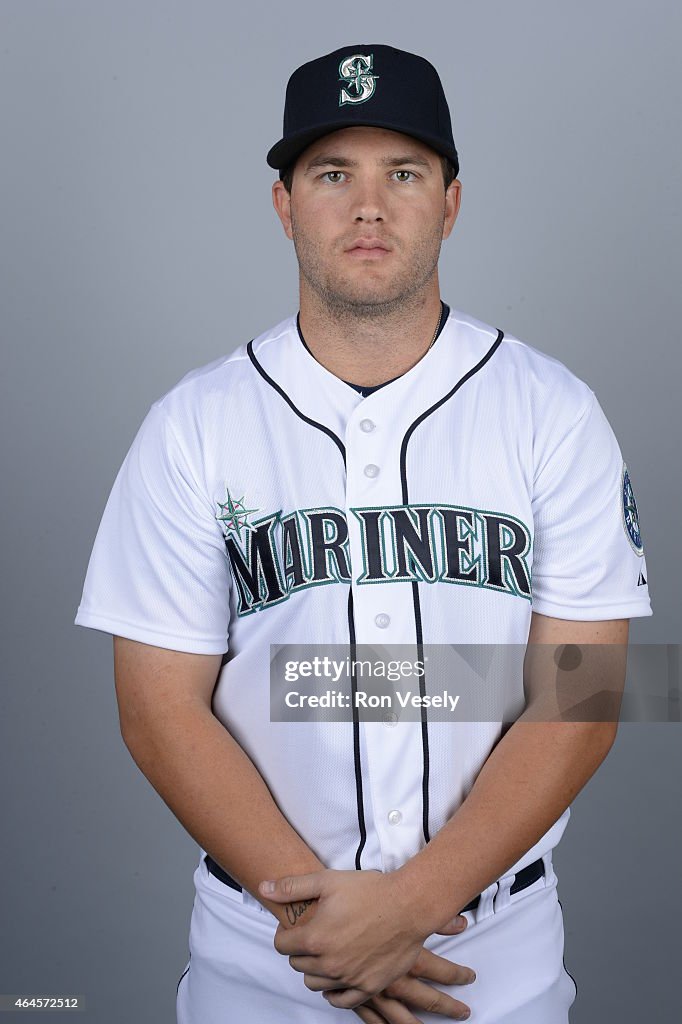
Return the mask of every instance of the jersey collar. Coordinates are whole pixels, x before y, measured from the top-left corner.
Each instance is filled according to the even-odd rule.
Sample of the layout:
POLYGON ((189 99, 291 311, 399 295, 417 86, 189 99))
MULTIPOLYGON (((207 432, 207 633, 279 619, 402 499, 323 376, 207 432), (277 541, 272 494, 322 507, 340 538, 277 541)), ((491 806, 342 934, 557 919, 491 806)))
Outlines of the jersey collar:
POLYGON ((390 409, 392 431, 404 431, 424 412, 447 395, 466 374, 473 370, 496 340, 496 332, 473 331, 451 306, 449 315, 434 344, 415 365, 405 373, 364 397, 320 363, 300 340, 296 314, 283 322, 276 337, 265 334, 253 342, 253 355, 270 381, 286 395, 298 413, 323 425, 343 442, 349 420, 360 404, 363 408, 363 414, 380 416, 390 409))

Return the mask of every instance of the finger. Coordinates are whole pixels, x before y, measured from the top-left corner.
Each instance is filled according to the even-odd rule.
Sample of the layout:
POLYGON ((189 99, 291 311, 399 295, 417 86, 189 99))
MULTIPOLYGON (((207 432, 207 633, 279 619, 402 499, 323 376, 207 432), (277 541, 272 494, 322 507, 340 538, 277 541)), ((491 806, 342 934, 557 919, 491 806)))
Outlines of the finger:
POLYGON ((371 1002, 381 1013, 383 1019, 390 1024, 424 1024, 421 1020, 413 1014, 409 1008, 400 1001, 389 997, 384 994, 386 990, 382 993, 373 996, 371 1002))
POLYGON ((458 915, 454 918, 434 934, 450 935, 459 934, 467 928, 469 921, 464 915, 458 915))
POLYGON ((358 989, 349 988, 332 991, 327 990, 323 992, 323 996, 330 1004, 339 1008, 345 1008, 352 1009, 367 1001, 369 994, 358 989))
POLYGON ((338 979, 308 973, 304 973, 304 984, 312 991, 317 991, 321 992, 335 990, 342 990, 348 986, 338 979))
POLYGON ((470 1015, 470 1008, 464 1003, 422 981, 405 976, 388 985, 381 994, 397 999, 402 1003, 421 1011, 438 1014, 454 1020, 466 1020, 470 1015))
POLYGON ((310 930, 314 922, 298 925, 292 928, 278 928, 275 934, 273 942, 275 949, 284 956, 300 956, 309 962, 310 966, 317 962, 320 954, 318 944, 320 940, 315 938, 315 933, 310 930))
POLYGON ((386 1018, 382 1016, 375 1010, 371 1007, 369 1003, 366 1003, 353 1009, 352 1012, 356 1014, 365 1024, 386 1024, 386 1018))
POLYGON ((475 971, 467 967, 448 960, 423 947, 413 967, 408 972, 410 976, 448 985, 457 984, 463 985, 472 983, 476 977, 475 971))
POLYGON ((259 893, 265 898, 274 902, 284 903, 309 900, 319 897, 322 893, 324 882, 324 872, 315 872, 307 874, 287 876, 274 880, 263 880, 258 887, 259 893))
POLYGON ((292 969, 304 974, 312 976, 316 976, 322 979, 327 978, 333 984, 320 986, 320 991, 326 988, 334 988, 337 980, 329 975, 324 973, 320 966, 320 959, 312 956, 299 954, 289 956, 289 962, 292 969))

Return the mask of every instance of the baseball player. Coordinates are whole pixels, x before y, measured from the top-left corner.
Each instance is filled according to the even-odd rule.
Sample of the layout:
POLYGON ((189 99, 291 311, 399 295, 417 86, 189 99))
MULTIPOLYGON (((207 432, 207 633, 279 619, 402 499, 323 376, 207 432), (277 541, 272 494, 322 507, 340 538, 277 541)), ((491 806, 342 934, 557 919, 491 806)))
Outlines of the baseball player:
MULTIPOLYGON (((294 245, 300 273, 299 311, 233 351, 189 373, 151 405, 114 482, 92 551, 76 623, 112 634, 122 735, 137 764, 200 847, 186 967, 177 987, 178 1024, 363 1021, 372 1024, 470 1019, 478 1024, 565 1024, 577 990, 563 963, 563 926, 552 854, 568 823, 571 802, 607 755, 616 723, 532 720, 544 680, 536 672, 514 721, 438 720, 425 702, 415 721, 390 712, 369 722, 354 709, 337 720, 284 721, 271 714, 273 651, 293 645, 341 646, 353 656, 365 645, 486 645, 626 644, 630 617, 652 614, 634 491, 617 441, 592 389, 557 360, 441 299, 437 258, 459 215, 461 184, 448 107, 436 69, 422 57, 381 44, 357 44, 318 57, 293 71, 286 90, 283 137, 267 153, 268 166, 280 170, 271 195, 283 229, 294 245)), ((427 667, 418 684, 420 699, 434 697, 441 682, 427 667)))

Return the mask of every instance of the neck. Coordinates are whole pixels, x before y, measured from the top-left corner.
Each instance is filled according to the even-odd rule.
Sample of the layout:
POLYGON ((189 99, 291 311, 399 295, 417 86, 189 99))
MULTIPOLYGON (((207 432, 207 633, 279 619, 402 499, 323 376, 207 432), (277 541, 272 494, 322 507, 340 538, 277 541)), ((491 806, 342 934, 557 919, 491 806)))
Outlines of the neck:
POLYGON ((299 322, 306 344, 315 358, 331 372, 343 380, 366 386, 379 384, 405 373, 421 359, 429 349, 439 322, 441 306, 437 277, 428 292, 412 297, 397 307, 386 304, 380 312, 357 311, 350 307, 331 307, 301 281, 299 322))

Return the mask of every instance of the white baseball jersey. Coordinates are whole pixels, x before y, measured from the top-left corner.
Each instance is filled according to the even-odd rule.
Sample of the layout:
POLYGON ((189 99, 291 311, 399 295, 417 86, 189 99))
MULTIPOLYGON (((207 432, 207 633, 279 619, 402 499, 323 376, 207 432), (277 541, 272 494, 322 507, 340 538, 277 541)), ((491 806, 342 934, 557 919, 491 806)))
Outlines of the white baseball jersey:
MULTIPOLYGON (((115 479, 94 545, 75 623, 161 647, 203 654, 225 654, 213 700, 213 711, 249 755, 290 823, 327 867, 395 869, 418 851, 459 808, 503 730, 499 722, 380 722, 270 722, 270 644, 526 644, 532 612, 581 621, 652 615, 635 499, 619 445, 593 391, 558 360, 453 308, 435 343, 411 370, 365 397, 318 362, 304 344, 295 315, 228 355, 190 372, 151 406, 115 479)), ((557 845, 568 819, 568 810, 510 871, 518 870, 557 845)))

